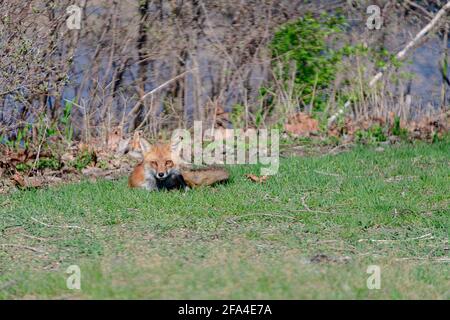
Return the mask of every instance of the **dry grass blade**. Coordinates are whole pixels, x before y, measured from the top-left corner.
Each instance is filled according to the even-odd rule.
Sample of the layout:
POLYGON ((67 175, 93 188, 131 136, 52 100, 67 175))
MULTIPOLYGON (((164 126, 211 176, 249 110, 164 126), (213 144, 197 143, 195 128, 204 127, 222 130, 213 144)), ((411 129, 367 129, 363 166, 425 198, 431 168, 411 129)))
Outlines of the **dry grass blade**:
POLYGON ((92 232, 92 230, 78 226, 74 225, 54 225, 45 223, 36 219, 37 218, 31 217, 31 221, 32 220, 37 223, 47 227, 61 228, 68 229, 77 229, 84 230, 90 232, 92 232))
POLYGON ((14 244, 10 244, 6 243, 7 244, 0 244, 0 247, 10 247, 26 249, 34 252, 43 254, 47 254, 48 253, 44 251, 36 248, 34 247, 27 246, 14 244))
POLYGON ((293 220, 297 218, 295 217, 294 217, 286 215, 269 213, 259 212, 254 212, 256 213, 251 213, 235 217, 231 217, 225 220, 228 222, 237 224, 237 222, 236 221, 241 219, 244 218, 252 216, 264 216, 278 218, 284 218, 293 220))
POLYGON ((433 240, 434 238, 431 233, 428 233, 421 236, 412 238, 404 239, 359 239, 358 242, 367 242, 385 243, 389 243, 405 241, 424 240, 433 240))

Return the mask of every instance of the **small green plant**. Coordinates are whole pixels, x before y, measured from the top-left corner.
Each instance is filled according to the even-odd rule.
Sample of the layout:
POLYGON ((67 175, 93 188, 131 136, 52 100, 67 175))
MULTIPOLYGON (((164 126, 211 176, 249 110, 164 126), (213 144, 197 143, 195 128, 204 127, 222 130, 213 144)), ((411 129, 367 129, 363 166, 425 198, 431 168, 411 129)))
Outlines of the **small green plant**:
POLYGON ((367 130, 362 130, 360 129, 356 130, 355 135, 355 140, 357 143, 366 144, 376 144, 380 142, 383 142, 387 140, 387 138, 384 132, 384 130, 380 125, 376 124, 372 126, 367 130))
POLYGON ((71 123, 71 117, 73 106, 73 101, 68 101, 65 105, 62 115, 58 121, 52 123, 47 119, 46 115, 42 114, 38 117, 36 119, 33 124, 27 123, 23 127, 19 127, 13 135, 4 134, 0 136, 0 142, 6 145, 11 149, 15 150, 20 149, 28 149, 34 143, 43 143, 44 147, 49 137, 51 137, 60 134, 68 141, 73 141, 73 127, 71 123), (33 132, 37 134, 34 137, 32 133, 33 132))
POLYGON ((407 129, 403 128, 401 128, 400 117, 396 116, 394 119, 394 124, 392 130, 392 134, 395 136, 402 137, 400 138, 406 139, 408 135, 408 133, 407 129))
POLYGON ((61 164, 58 160, 58 159, 51 157, 53 158, 42 158, 37 160, 35 168, 40 170, 45 169, 51 169, 56 170, 60 169, 61 165, 61 164))
POLYGON ((18 163, 16 166, 16 170, 20 172, 24 172, 30 169, 30 166, 26 163, 18 163))
POLYGON ((73 137, 73 128, 70 119, 72 111, 73 105, 73 101, 66 101, 66 102, 62 117, 61 116, 60 122, 63 127, 64 132, 64 136, 66 140, 71 141, 73 137))
POLYGON ((72 163, 72 166, 78 170, 81 170, 87 167, 90 163, 94 161, 95 157, 95 155, 93 152, 89 151, 86 150, 86 151, 81 152, 75 159, 72 163))
POLYGON ((386 136, 383 131, 383 129, 380 125, 376 124, 377 125, 373 125, 369 130, 370 133, 376 142, 382 142, 387 140, 386 136))
POLYGON ((21 149, 26 149, 29 147, 30 141, 30 137, 31 125, 27 124, 23 127, 18 129, 14 138, 9 138, 6 136, 2 135, 0 141, 1 141, 6 144, 9 148, 14 150, 21 149))
POLYGON ((41 158, 36 161, 31 161, 24 163, 19 163, 15 166, 16 170, 20 172, 24 172, 32 169, 36 169, 40 170, 47 169, 57 170, 61 168, 61 164, 59 160, 55 158, 51 157, 53 158, 41 158))
POLYGON ((245 108, 244 106, 240 104, 236 104, 232 109, 231 116, 231 121, 233 125, 234 128, 243 128, 244 124, 244 120, 243 118, 245 110, 245 108))
POLYGON ((334 37, 343 32, 347 26, 345 18, 340 15, 333 15, 323 14, 316 18, 310 13, 295 21, 285 24, 276 32, 270 46, 272 51, 272 55, 277 63, 281 61, 281 69, 277 68, 277 77, 286 83, 291 80, 293 72, 292 67, 295 66, 295 90, 305 104, 312 104, 315 109, 321 110, 325 107, 327 97, 324 91, 332 82, 338 69, 338 65, 344 55, 353 52, 350 46, 345 45, 339 49, 335 49, 329 39, 334 37))
POLYGON ((264 112, 262 108, 259 108, 255 113, 255 118, 254 123, 256 127, 257 128, 261 128, 259 127, 263 124, 264 118, 264 112))
POLYGON ((434 144, 440 142, 438 141, 442 141, 441 140, 437 132, 434 132, 432 138, 432 143, 434 144))
POLYGON ((105 170, 109 168, 109 166, 108 161, 104 160, 100 160, 100 162, 99 160, 96 166, 97 166, 97 167, 105 170))

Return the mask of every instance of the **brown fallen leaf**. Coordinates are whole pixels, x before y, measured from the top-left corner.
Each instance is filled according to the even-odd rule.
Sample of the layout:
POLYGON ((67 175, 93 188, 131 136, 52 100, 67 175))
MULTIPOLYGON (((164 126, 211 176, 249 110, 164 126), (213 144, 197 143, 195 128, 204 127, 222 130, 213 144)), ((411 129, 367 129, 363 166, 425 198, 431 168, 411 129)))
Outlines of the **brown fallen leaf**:
POLYGON ((310 115, 300 112, 299 112, 294 115, 288 119, 288 121, 285 125, 285 130, 293 135, 300 136, 309 136, 319 131, 319 124, 318 120, 314 119, 310 115))
POLYGON ((253 174, 246 174, 245 176, 249 179, 254 182, 261 183, 265 183, 268 178, 269 177, 265 175, 263 176, 259 176, 259 177, 253 174))
POLYGON ((17 185, 23 187, 27 186, 26 185, 24 178, 19 174, 17 173, 12 176, 11 175, 11 180, 17 185))
POLYGON ((93 139, 88 143, 80 142, 77 147, 78 152, 92 152, 97 149, 94 147, 96 146, 100 146, 102 142, 97 139, 93 139))
POLYGON ((17 186, 24 188, 39 188, 43 186, 44 182, 42 177, 25 177, 17 173, 10 177, 16 185, 17 186))
POLYGON ((68 152, 64 153, 61 157, 61 161, 64 163, 69 163, 73 161, 74 159, 75 161, 75 157, 72 152, 68 152))

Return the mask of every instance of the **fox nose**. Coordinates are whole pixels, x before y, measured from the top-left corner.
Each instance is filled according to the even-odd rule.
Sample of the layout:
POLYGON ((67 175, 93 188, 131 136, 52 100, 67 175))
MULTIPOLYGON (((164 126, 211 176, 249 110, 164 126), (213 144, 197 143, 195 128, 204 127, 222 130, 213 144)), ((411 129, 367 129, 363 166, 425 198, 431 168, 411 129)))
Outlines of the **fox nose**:
POLYGON ((162 172, 158 173, 159 178, 160 177, 163 177, 165 175, 163 174, 165 173, 162 172))

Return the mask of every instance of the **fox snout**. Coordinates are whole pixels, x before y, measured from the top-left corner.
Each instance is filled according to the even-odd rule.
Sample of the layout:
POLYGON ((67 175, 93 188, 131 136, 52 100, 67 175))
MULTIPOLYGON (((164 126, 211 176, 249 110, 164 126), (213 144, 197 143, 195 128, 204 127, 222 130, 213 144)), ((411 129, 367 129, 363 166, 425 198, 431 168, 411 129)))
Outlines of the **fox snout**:
POLYGON ((146 152, 144 155, 144 165, 148 174, 150 174, 159 180, 167 179, 172 173, 176 173, 178 166, 172 158, 172 149, 170 144, 156 144, 146 149, 148 150, 146 152))
POLYGON ((156 178, 161 180, 165 179, 172 173, 176 170, 174 163, 170 160, 165 160, 167 161, 149 161, 146 166, 151 174, 156 178))
POLYGON ((161 180, 166 178, 171 174, 172 170, 172 168, 168 168, 163 166, 161 166, 151 165, 151 164, 146 166, 149 173, 155 177, 156 178, 161 180))
POLYGON ((168 175, 168 173, 166 172, 158 172, 156 175, 157 178, 160 179, 165 179, 168 175))

